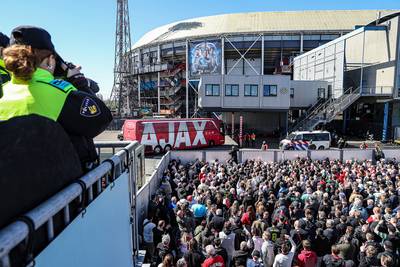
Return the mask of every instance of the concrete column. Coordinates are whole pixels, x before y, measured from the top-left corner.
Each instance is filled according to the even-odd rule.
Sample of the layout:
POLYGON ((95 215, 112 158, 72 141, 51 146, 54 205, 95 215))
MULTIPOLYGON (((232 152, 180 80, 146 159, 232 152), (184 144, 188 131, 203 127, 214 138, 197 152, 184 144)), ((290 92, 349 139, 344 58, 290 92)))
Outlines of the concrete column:
POLYGON ((161 63, 161 49, 160 45, 158 45, 157 50, 157 62, 158 64, 161 63))
POLYGON ((225 55, 224 57, 225 49, 225 37, 221 37, 221 45, 222 55, 221 70, 221 74, 224 75, 225 75, 225 55))
POLYGON ((235 115, 234 117, 235 113, 233 111, 231 114, 231 136, 233 140, 234 138, 234 121, 235 115))
POLYGON ((161 80, 160 76, 160 72, 158 72, 157 75, 157 95, 158 103, 157 101, 158 105, 158 112, 160 115, 160 109, 161 111, 160 104, 161 106, 160 99, 160 78, 161 80))
POLYGON ((304 51, 304 35, 305 34, 301 33, 300 38, 300 53, 302 54, 304 51))
POLYGON ((261 40, 262 43, 261 48, 261 73, 260 71, 261 75, 264 75, 264 54, 265 50, 264 43, 264 35, 262 35, 261 40))
POLYGON ((138 75, 138 106, 140 109, 141 105, 141 77, 142 76, 138 75))

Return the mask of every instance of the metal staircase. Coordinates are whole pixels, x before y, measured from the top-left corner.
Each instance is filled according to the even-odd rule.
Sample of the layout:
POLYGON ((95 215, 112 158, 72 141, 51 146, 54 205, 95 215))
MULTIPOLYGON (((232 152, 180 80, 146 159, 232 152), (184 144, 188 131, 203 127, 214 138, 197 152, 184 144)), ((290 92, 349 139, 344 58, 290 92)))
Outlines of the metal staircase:
POLYGON ((298 130, 305 130, 312 131, 318 124, 323 123, 328 123, 332 121, 338 114, 342 112, 358 99, 362 96, 362 92, 359 87, 355 89, 350 88, 345 91, 341 97, 334 99, 330 98, 324 102, 318 105, 314 105, 310 108, 305 117, 301 119, 294 125, 290 128, 290 132, 298 130))

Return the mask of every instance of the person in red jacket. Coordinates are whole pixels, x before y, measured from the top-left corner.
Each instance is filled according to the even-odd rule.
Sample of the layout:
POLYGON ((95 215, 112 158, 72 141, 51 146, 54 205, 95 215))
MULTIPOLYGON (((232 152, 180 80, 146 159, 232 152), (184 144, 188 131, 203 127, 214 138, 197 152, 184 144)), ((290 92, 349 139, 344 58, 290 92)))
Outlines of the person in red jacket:
POLYGON ((207 259, 203 262, 202 267, 225 267, 225 265, 223 257, 219 255, 216 255, 215 249, 213 245, 210 245, 206 246, 207 259))
POLYGON ((298 263, 299 267, 315 267, 317 263, 317 256, 315 252, 311 250, 311 244, 309 240, 305 240, 302 242, 303 248, 303 249, 298 256, 298 263))

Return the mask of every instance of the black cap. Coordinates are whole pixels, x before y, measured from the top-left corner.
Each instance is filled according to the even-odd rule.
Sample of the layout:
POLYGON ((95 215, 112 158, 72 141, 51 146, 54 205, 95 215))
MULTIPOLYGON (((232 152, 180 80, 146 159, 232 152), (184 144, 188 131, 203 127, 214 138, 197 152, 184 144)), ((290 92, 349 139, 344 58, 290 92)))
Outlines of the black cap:
POLYGON ((13 29, 11 34, 10 45, 16 44, 27 45, 31 46, 32 48, 49 50, 55 53, 55 49, 53 43, 52 43, 50 34, 45 30, 41 28, 32 26, 20 26, 14 29, 13 29))
POLYGON ((7 47, 9 45, 10 41, 9 37, 0 32, 0 47, 7 47))

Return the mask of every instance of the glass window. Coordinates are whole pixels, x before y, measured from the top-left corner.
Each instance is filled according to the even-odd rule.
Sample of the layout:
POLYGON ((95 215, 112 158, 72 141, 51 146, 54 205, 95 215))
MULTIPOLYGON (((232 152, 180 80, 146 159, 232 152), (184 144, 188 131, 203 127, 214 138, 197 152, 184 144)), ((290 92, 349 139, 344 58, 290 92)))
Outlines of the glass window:
POLYGON ((220 94, 220 85, 218 84, 206 84, 206 96, 219 96, 220 94))
POLYGON ((248 96, 257 97, 258 95, 258 85, 254 84, 245 84, 245 89, 244 96, 248 96))
POLYGON ((237 84, 226 84, 225 87, 225 96, 239 96, 239 85, 237 84))
POLYGON ((290 98, 294 98, 294 88, 290 88, 290 98))
POLYGON ((277 85, 264 85, 264 91, 263 95, 266 96, 277 96, 277 85))

